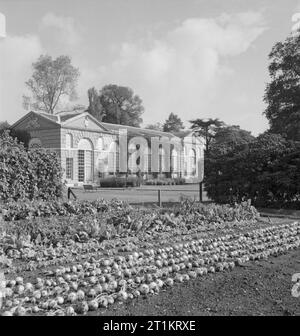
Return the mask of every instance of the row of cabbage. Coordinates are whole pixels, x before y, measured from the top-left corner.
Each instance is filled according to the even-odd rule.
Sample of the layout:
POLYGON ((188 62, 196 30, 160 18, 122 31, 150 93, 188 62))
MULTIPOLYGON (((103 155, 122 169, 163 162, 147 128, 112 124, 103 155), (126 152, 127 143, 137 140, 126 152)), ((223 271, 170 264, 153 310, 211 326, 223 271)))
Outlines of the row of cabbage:
MULTIPOLYGON (((203 238, 193 233, 185 235, 180 241, 164 239, 159 240, 154 237, 152 241, 150 237, 146 248, 133 239, 133 245, 137 247, 128 252, 121 252, 114 248, 106 255, 97 241, 81 244, 81 254, 65 259, 63 265, 58 266, 55 262, 42 268, 42 275, 30 281, 21 270, 9 276, 10 280, 4 281, 2 293, 2 315, 29 315, 33 314, 60 315, 79 315, 94 311, 103 310, 119 302, 123 303, 145 295, 151 295, 159 293, 162 289, 207 276, 211 273, 220 272, 228 272, 239 266, 271 257, 275 257, 300 246, 300 222, 270 226, 241 233, 234 232, 215 237, 203 238)), ((65 246, 58 246, 53 249, 55 255, 48 255, 48 260, 59 260, 62 256, 58 253, 66 250, 65 246)))

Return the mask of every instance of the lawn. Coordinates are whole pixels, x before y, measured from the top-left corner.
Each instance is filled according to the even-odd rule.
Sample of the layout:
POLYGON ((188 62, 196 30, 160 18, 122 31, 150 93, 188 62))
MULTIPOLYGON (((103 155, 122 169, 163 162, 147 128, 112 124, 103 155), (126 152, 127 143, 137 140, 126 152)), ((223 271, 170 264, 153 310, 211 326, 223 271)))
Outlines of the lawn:
MULTIPOLYGON (((103 198, 107 200, 110 200, 114 198, 133 204, 144 203, 158 203, 158 190, 161 189, 161 202, 166 203, 179 202, 181 198, 187 198, 199 200, 199 184, 186 184, 188 185, 152 186, 143 186, 135 188, 103 188, 96 191, 83 191, 83 189, 78 189, 72 188, 72 189, 79 200, 95 200, 99 198, 103 198)), ((208 199, 204 190, 203 195, 203 201, 207 201, 208 199)))

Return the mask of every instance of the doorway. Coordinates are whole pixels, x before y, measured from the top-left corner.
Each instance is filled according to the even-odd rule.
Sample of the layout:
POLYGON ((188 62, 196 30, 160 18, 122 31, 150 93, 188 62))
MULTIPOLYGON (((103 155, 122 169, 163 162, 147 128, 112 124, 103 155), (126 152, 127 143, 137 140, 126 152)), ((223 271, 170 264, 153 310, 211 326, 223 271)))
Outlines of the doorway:
POLYGON ((94 159, 93 150, 93 146, 90 140, 88 139, 81 139, 78 144, 78 181, 81 182, 92 182, 94 177, 94 165, 93 163, 94 159))

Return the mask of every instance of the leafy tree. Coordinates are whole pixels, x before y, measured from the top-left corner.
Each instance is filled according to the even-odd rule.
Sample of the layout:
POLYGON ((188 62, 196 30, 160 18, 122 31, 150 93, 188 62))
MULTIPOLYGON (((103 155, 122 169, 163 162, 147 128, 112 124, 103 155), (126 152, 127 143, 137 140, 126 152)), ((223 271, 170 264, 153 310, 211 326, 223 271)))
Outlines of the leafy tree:
POLYGON ((267 84, 264 97, 267 107, 264 113, 268 119, 270 124, 270 131, 273 133, 277 133, 281 134, 289 139, 300 141, 300 34, 291 35, 283 42, 276 43, 269 55, 270 63, 269 68, 269 72, 271 79, 270 83, 267 84))
POLYGON ((24 107, 32 106, 32 108, 44 111, 53 115, 59 105, 60 99, 67 96, 70 100, 74 100, 77 98, 76 91, 76 86, 80 71, 71 64, 71 58, 67 56, 60 56, 55 59, 47 55, 41 55, 37 61, 33 65, 33 75, 26 83, 27 87, 31 90, 33 97, 33 104, 29 97, 23 96, 23 103, 24 107))
POLYGON ((158 122, 154 124, 150 124, 145 127, 147 129, 161 131, 163 131, 163 125, 160 123, 158 122))
POLYGON ((163 131, 166 132, 171 132, 169 133, 177 132, 181 131, 184 127, 182 122, 181 120, 176 114, 172 113, 171 113, 168 118, 165 122, 163 126, 163 131))
POLYGON ((95 88, 93 87, 88 90, 88 95, 89 103, 88 112, 101 122, 105 114, 103 106, 102 107, 100 96, 95 88))
POLYGON ((142 122, 141 116, 144 111, 141 98, 137 95, 135 95, 132 89, 128 87, 120 86, 111 84, 103 87, 99 94, 100 96, 100 101, 103 107, 104 111, 104 115, 102 119, 103 122, 139 127, 142 122))
POLYGON ((246 146, 256 138, 250 134, 251 132, 241 129, 240 130, 240 126, 235 125, 231 126, 227 126, 217 129, 214 138, 213 142, 211 145, 211 152, 214 152, 215 154, 219 153, 220 155, 232 150, 237 146, 246 146))
POLYGON ((247 146, 241 144, 226 152, 221 154, 212 150, 206 161, 206 176, 205 185, 208 196, 217 202, 224 203, 233 203, 251 199, 255 206, 261 207, 290 208, 300 209, 300 143, 288 141, 278 134, 266 133, 249 142, 247 146))
POLYGON ((200 119, 192 120, 189 122, 193 125, 191 125, 191 129, 193 129, 198 136, 204 137, 206 144, 206 154, 210 153, 209 152, 210 146, 215 136, 218 129, 225 125, 226 124, 218 119, 214 119, 210 118, 211 119, 200 119))

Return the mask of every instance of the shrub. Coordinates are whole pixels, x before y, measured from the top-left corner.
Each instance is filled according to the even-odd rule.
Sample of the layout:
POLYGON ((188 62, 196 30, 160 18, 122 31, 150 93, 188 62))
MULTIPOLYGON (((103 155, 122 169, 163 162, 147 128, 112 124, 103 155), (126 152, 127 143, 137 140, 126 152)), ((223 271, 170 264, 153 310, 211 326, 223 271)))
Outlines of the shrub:
POLYGON ((23 200, 44 199, 42 200, 61 198, 63 189, 62 176, 62 171, 59 157, 55 153, 39 149, 39 150, 28 151, 24 146, 15 139, 10 136, 8 131, 1 133, 0 140, 0 201, 6 202, 12 200, 18 201, 23 200))
POLYGON ((300 209, 300 144, 295 142, 288 141, 279 135, 269 134, 263 134, 247 145, 238 146, 222 154, 212 151, 206 160, 206 168, 205 187, 209 197, 219 203, 228 203, 241 202, 248 199, 252 199, 254 205, 261 207, 291 208, 300 209))
POLYGON ((146 185, 174 185, 185 184, 185 179, 183 178, 169 178, 161 179, 163 178, 158 178, 156 179, 150 179, 145 182, 146 185))
POLYGON ((134 187, 138 185, 139 183, 138 177, 134 176, 128 176, 126 179, 126 176, 117 176, 119 177, 113 176, 108 176, 110 177, 101 178, 100 181, 100 186, 102 187, 113 188, 117 187, 122 188, 128 186, 134 187))

